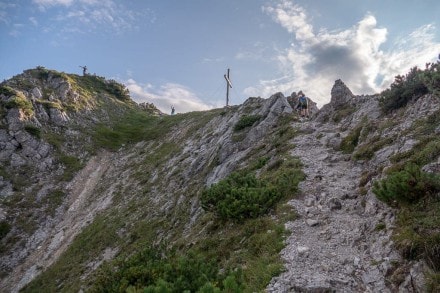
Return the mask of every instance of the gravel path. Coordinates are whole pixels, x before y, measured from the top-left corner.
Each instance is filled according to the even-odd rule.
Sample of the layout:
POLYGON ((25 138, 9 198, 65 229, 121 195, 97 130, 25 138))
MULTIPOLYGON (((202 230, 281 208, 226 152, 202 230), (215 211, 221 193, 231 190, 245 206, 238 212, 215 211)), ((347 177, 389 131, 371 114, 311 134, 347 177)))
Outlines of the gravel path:
POLYGON ((326 146, 329 138, 334 136, 336 131, 328 125, 319 125, 312 121, 292 125, 300 128, 303 134, 294 139, 295 147, 291 154, 300 158, 304 165, 303 169, 307 177, 300 185, 301 195, 288 203, 294 206, 300 218, 285 225, 291 231, 291 235, 286 241, 286 246, 281 254, 285 264, 285 272, 273 279, 268 287, 266 292, 390 292, 385 283, 385 276, 391 265, 391 259, 400 257, 391 250, 390 231, 376 229, 377 224, 391 221, 390 216, 372 195, 361 195, 358 191, 359 180, 363 170, 363 166, 350 161, 349 157, 326 146))

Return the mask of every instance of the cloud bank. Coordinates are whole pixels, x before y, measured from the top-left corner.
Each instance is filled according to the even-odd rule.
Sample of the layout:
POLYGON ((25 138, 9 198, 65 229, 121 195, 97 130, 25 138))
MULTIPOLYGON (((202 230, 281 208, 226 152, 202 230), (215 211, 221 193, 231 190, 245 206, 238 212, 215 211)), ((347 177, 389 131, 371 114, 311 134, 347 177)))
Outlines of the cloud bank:
POLYGON ((423 66, 427 62, 435 60, 440 52, 440 44, 434 41, 434 25, 428 24, 417 29, 407 37, 396 41, 391 50, 387 51, 382 50, 381 46, 387 41, 387 29, 378 27, 377 21, 373 14, 368 14, 351 28, 339 31, 329 31, 325 29, 316 30, 308 20, 307 11, 302 7, 286 0, 282 0, 275 5, 264 6, 262 10, 291 34, 294 40, 290 47, 280 51, 276 59, 279 64, 282 77, 277 79, 261 81, 259 85, 245 89, 245 94, 267 96, 279 91, 287 93, 302 90, 320 106, 328 102, 330 90, 335 80, 341 78, 355 94, 367 94, 378 93, 390 85, 397 74, 404 74, 413 66, 423 66))
POLYGON ((181 113, 193 111, 200 111, 212 109, 215 106, 206 104, 201 100, 188 88, 182 85, 171 83, 165 84, 156 89, 155 87, 150 84, 140 84, 130 78, 125 84, 129 90, 131 95, 136 102, 139 103, 145 102, 152 103, 164 113, 170 113, 172 105, 176 108, 176 113, 181 113))

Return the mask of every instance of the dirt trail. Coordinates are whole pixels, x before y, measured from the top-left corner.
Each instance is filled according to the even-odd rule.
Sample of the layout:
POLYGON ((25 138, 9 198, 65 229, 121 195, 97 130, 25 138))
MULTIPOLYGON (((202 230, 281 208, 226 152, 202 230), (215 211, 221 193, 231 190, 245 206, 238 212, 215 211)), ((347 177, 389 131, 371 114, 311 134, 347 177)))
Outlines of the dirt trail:
POLYGON ((286 246, 281 255, 285 263, 285 272, 273 279, 267 289, 268 292, 390 292, 385 283, 385 275, 390 266, 391 259, 400 257, 392 252, 389 232, 376 229, 378 223, 391 216, 382 210, 384 208, 371 195, 367 201, 367 196, 358 193, 358 184, 364 167, 351 161, 347 156, 326 146, 328 138, 335 135, 336 130, 328 125, 319 125, 312 121, 297 123, 292 127, 298 127, 307 133, 294 138, 295 147, 291 154, 300 158, 304 165, 303 169, 307 177, 300 185, 301 196, 289 202, 300 215, 299 219, 286 225, 292 235, 286 240, 286 246))
POLYGON ((54 224, 49 227, 41 227, 38 231, 34 233, 33 238, 44 238, 40 245, 26 258, 25 262, 16 267, 2 283, 0 286, 0 292, 17 292, 39 274, 43 268, 47 268, 57 260, 60 255, 64 252, 81 229, 92 221, 97 212, 107 207, 111 202, 112 195, 111 192, 100 198, 96 198, 92 197, 94 191, 105 174, 111 163, 111 154, 107 152, 103 152, 90 159, 86 166, 81 170, 69 184, 68 188, 68 201, 65 212, 54 220, 54 224), (34 235, 38 233, 38 237, 34 235))

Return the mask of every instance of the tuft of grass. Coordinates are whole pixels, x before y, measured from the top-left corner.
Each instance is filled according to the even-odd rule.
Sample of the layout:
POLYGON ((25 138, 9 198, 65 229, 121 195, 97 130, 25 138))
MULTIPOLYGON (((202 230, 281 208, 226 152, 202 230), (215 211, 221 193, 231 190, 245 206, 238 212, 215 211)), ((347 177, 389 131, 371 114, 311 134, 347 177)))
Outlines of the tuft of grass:
POLYGON ((404 207, 399 211, 396 222, 397 226, 396 230, 393 236, 396 246, 404 257, 408 259, 424 259, 429 266, 437 272, 440 271, 440 233, 437 228, 440 227, 440 203, 439 199, 433 198, 425 198, 424 200, 412 205, 404 207))
POLYGON ((242 115, 239 120, 235 125, 233 129, 235 131, 239 131, 249 127, 253 126, 255 122, 259 121, 261 119, 261 115, 242 115))
POLYGON ((32 116, 34 112, 33 106, 31 102, 20 92, 16 92, 14 96, 7 101, 4 105, 6 109, 8 109, 17 108, 22 110, 26 116, 32 116))
POLYGON ((358 144, 362 128, 363 127, 359 126, 355 128, 341 141, 340 146, 341 147, 339 147, 342 152, 347 154, 351 154, 354 150, 358 144))
POLYGON ((41 139, 41 129, 33 125, 25 125, 24 129, 30 134, 35 137, 39 139, 41 139))
POLYGON ((83 165, 79 159, 73 156, 66 155, 64 154, 60 154, 59 157, 60 162, 65 166, 64 172, 63 175, 63 180, 67 181, 71 180, 76 172, 80 170, 83 166, 83 165))
POLYGON ((354 113, 356 111, 356 107, 355 107, 351 105, 346 105, 345 107, 335 110, 335 111, 332 115, 332 119, 335 123, 339 123, 343 119, 354 113))
POLYGON ((357 160, 361 160, 365 159, 367 160, 371 159, 374 155, 374 153, 381 149, 385 146, 392 144, 394 140, 393 138, 388 138, 380 139, 379 137, 376 137, 372 138, 370 143, 367 143, 362 145, 358 147, 356 151, 353 155, 353 158, 357 160))

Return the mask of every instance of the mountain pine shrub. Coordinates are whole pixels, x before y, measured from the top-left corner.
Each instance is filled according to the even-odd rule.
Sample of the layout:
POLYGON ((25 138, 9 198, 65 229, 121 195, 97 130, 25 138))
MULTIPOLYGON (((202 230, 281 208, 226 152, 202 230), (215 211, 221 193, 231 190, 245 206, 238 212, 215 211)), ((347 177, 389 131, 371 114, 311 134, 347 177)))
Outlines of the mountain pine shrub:
POLYGON ((261 116, 259 115, 244 115, 240 117, 239 121, 235 124, 234 129, 234 131, 239 131, 245 128, 250 127, 256 122, 261 119, 261 116))
POLYGON ((426 64, 426 69, 423 73, 422 79, 424 83, 430 91, 438 96, 440 95, 440 60, 439 60, 435 63, 430 63, 426 64))
POLYGON ((391 84, 390 88, 382 92, 382 99, 380 100, 380 104, 383 111, 387 114, 395 110, 405 106, 413 99, 417 99, 430 91, 424 82, 424 72, 417 68, 418 67, 413 67, 408 74, 404 75, 399 75, 395 77, 395 81, 391 84))
POLYGON ((187 255, 179 256, 172 252, 164 253, 157 248, 147 247, 142 251, 133 255, 128 259, 120 261, 111 265, 108 264, 99 271, 99 274, 90 291, 91 292, 178 292, 243 292, 242 283, 240 271, 230 273, 225 276, 219 273, 219 269, 214 261, 206 259, 199 255, 191 251, 187 255))
POLYGON ((427 196, 440 191, 440 177, 429 173, 423 172, 418 165, 412 163, 408 163, 403 170, 394 172, 388 175, 384 180, 374 182, 373 191, 380 200, 388 203, 392 203, 395 201, 400 204, 411 204, 427 196))
POLYGON ((255 218, 266 213, 280 198, 280 193, 278 193, 275 187, 260 179, 256 178, 254 174, 243 171, 232 173, 227 177, 219 182, 204 190, 201 197, 202 204, 205 209, 214 211, 220 218, 225 220, 230 219, 241 221, 247 218, 255 218))

